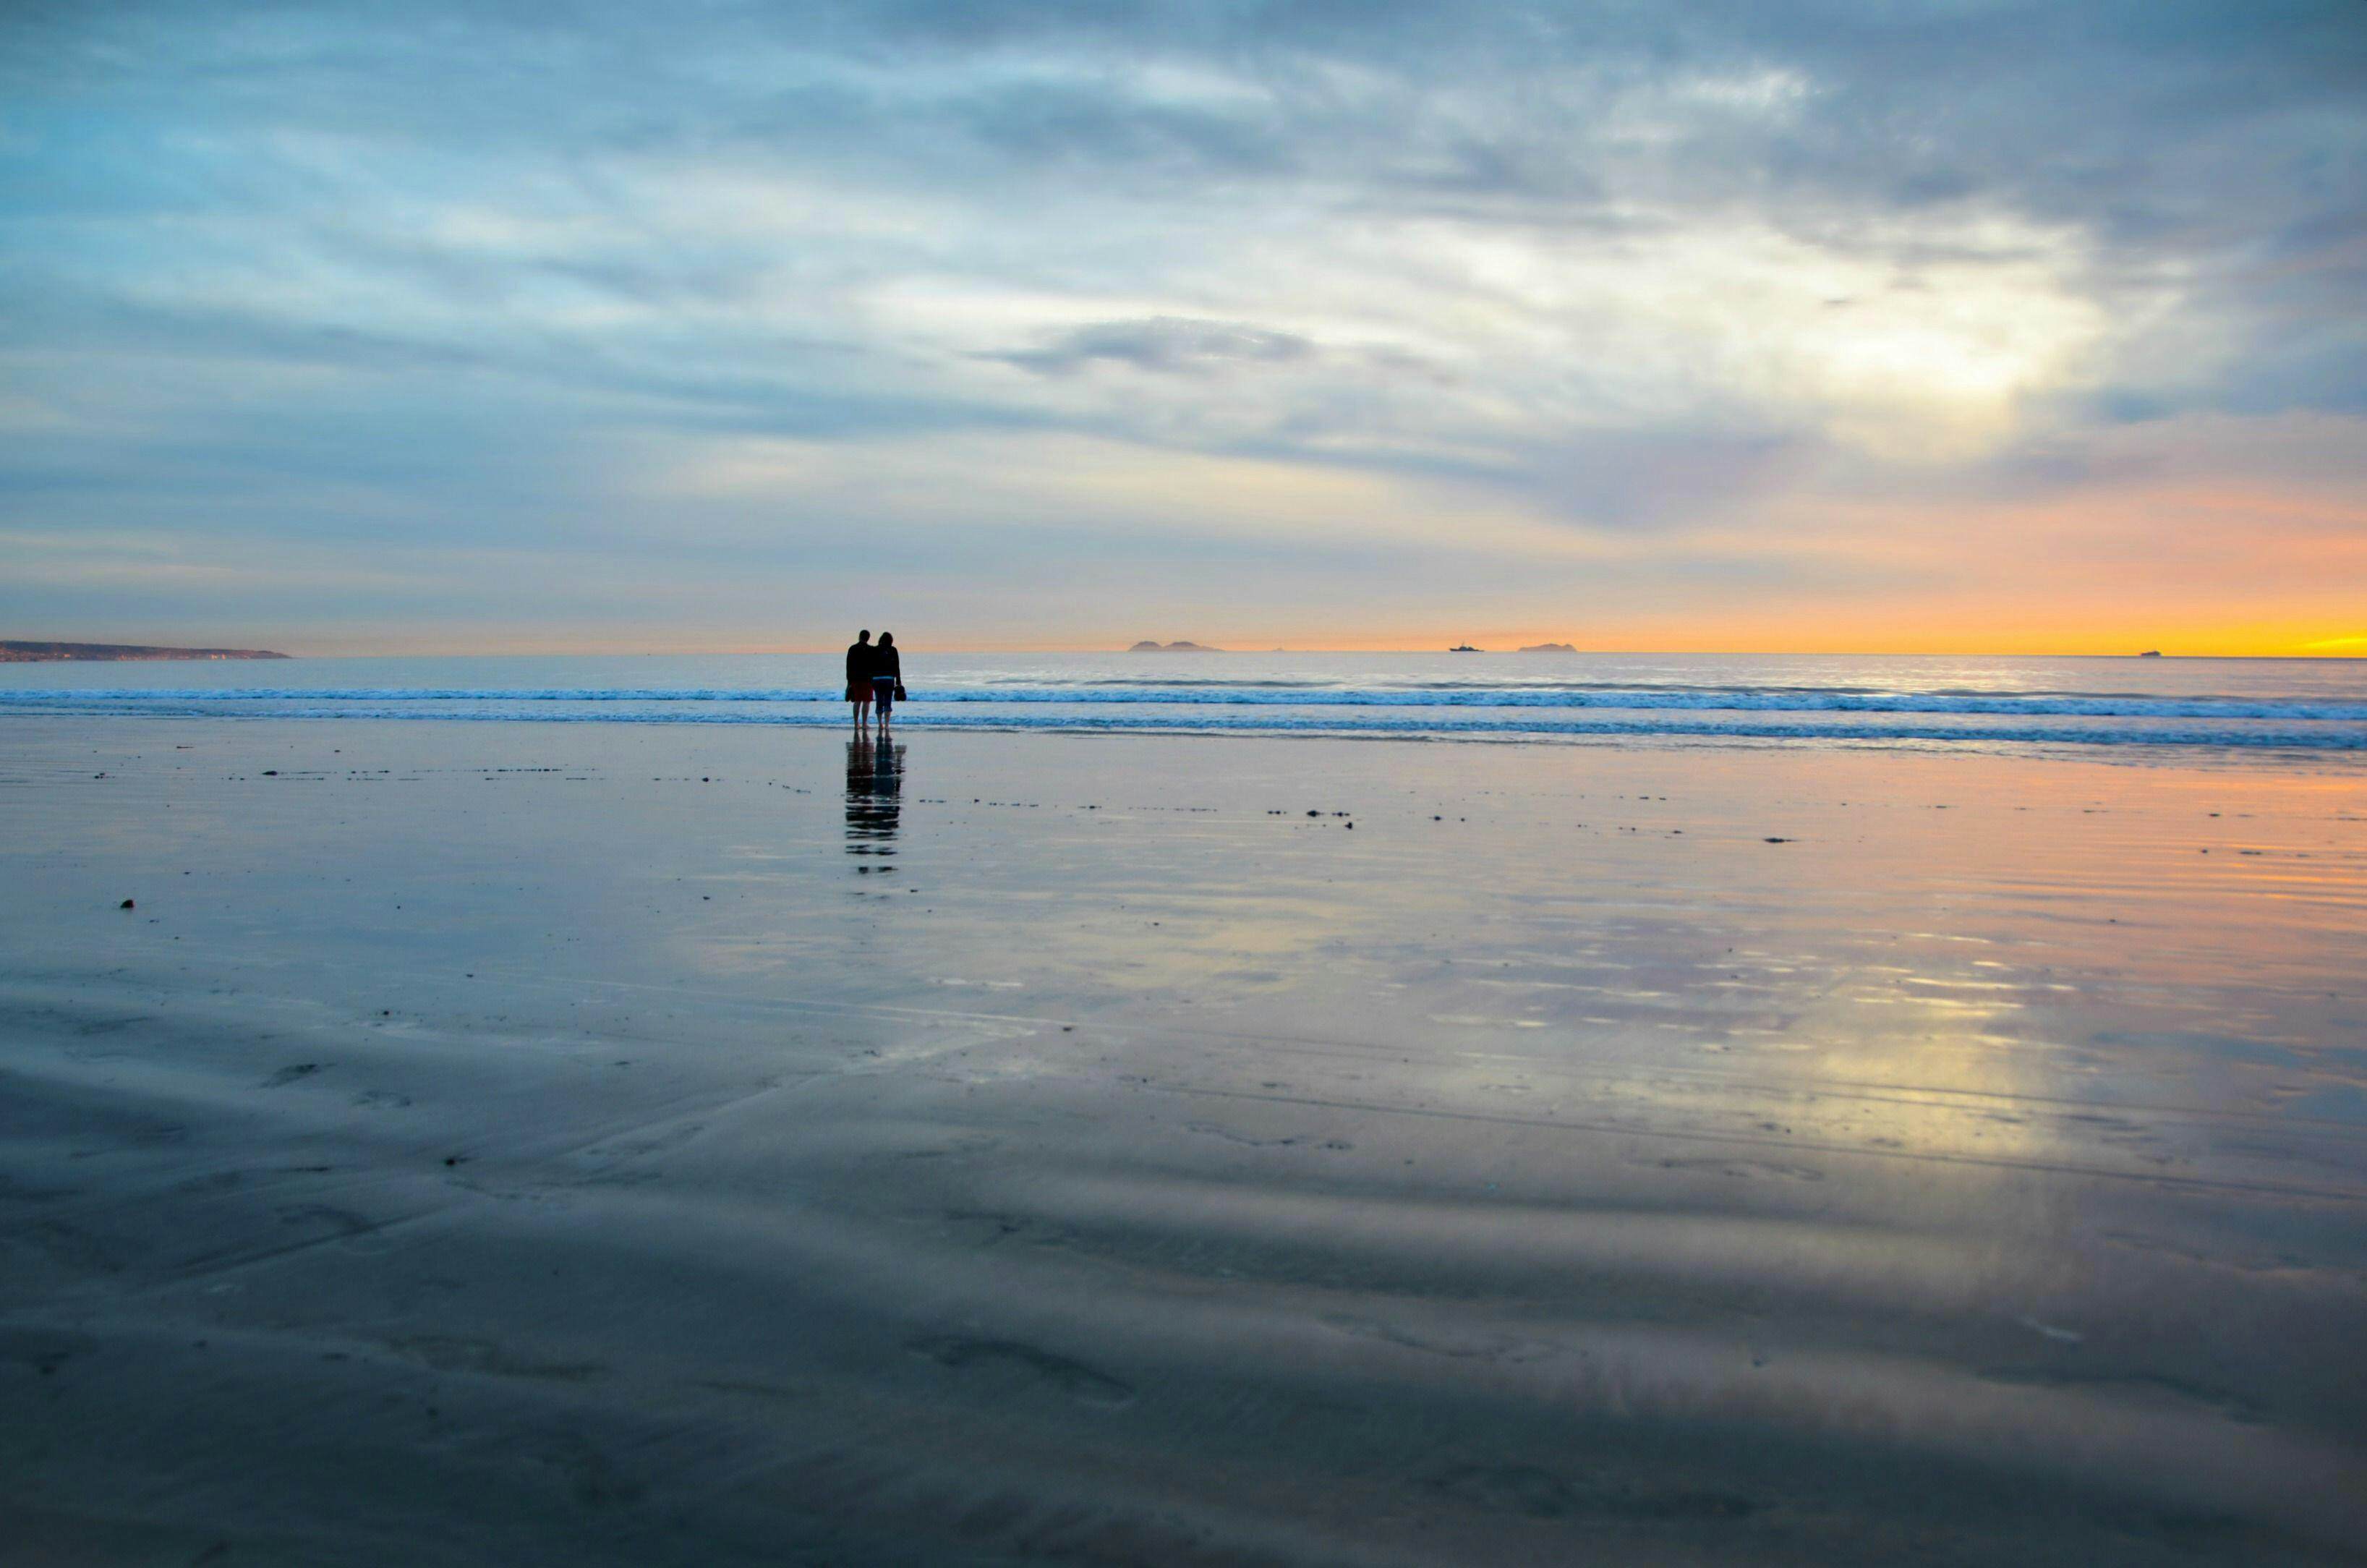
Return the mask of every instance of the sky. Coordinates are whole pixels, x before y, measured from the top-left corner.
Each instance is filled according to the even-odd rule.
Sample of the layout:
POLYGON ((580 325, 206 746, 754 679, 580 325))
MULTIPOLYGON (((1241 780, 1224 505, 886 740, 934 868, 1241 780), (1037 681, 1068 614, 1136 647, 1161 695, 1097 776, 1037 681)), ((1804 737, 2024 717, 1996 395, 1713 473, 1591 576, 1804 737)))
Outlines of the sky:
POLYGON ((1496 646, 1550 640, 1601 649, 2367 654, 2367 6, 2357 1, 1656 0, 1604 5, 908 0, 803 3, 17 4, 0 9, 0 637, 265 645, 303 653, 824 649, 881 624, 919 647, 1108 647, 1147 637, 1259 648, 1496 646))

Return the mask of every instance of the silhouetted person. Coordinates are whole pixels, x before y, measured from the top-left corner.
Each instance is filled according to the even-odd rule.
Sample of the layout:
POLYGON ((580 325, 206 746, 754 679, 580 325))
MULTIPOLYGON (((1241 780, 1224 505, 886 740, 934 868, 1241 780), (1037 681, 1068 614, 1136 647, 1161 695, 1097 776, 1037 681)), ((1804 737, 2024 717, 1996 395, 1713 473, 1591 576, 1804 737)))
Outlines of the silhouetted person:
POLYGON ((884 735, 889 729, 894 701, 901 694, 900 657, 891 633, 883 631, 877 645, 871 650, 871 683, 880 732, 884 735))
POLYGON ((848 647, 845 658, 846 697, 852 705, 852 719, 858 726, 863 725, 873 699, 872 665, 875 651, 870 643, 870 631, 866 629, 861 631, 855 642, 848 647))
POLYGON ((846 830, 849 854, 858 856, 891 856, 900 816, 901 748, 889 744, 874 744, 866 732, 848 743, 846 783, 846 830))

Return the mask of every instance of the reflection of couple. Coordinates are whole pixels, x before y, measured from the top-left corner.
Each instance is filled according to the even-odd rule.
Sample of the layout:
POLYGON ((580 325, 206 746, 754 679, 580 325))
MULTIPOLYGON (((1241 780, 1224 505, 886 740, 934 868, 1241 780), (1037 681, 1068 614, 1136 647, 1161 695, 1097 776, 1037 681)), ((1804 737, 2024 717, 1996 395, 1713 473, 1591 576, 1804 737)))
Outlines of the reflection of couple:
POLYGON ((851 704, 854 722, 860 727, 866 723, 866 710, 876 705, 879 729, 883 734, 889 730, 893 703, 904 698, 899 654, 891 633, 882 631, 876 646, 870 641, 871 634, 866 628, 846 652, 846 696, 851 704))
POLYGON ((866 730, 847 744, 846 825, 850 854, 892 856, 900 808, 900 767, 904 747, 889 744, 874 744, 866 730))

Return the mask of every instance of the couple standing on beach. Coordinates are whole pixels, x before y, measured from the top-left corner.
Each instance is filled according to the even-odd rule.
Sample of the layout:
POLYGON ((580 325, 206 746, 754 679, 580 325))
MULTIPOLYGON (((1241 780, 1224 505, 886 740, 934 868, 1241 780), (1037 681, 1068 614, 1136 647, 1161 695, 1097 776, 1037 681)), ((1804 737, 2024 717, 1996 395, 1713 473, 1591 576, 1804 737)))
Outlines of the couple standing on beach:
POLYGON ((876 704, 879 726, 883 732, 889 728, 894 702, 904 698, 899 654, 891 633, 882 631, 877 644, 871 643, 871 632, 866 628, 846 652, 846 696, 852 706, 854 722, 859 726, 865 722, 867 709, 876 704))

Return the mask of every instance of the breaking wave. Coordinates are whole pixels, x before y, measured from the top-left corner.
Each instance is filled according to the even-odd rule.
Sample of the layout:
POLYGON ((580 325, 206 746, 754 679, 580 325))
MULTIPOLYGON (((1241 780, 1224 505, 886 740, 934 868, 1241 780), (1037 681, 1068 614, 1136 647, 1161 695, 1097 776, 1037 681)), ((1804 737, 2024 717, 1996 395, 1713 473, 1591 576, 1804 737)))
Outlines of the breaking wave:
MULTIPOLYGON (((1250 684, 977 686, 914 690, 910 700, 923 707, 942 704, 1404 709, 1422 708, 2040 716, 2367 723, 2367 703, 2214 698, 2167 698, 2128 694, 1892 693, 1821 688, 1514 687, 1483 686, 1346 687, 1273 683, 1250 684)), ((473 704, 742 704, 785 707, 841 703, 844 696, 835 688, 414 688, 409 687, 278 688, 0 691, 0 707, 114 712, 357 704, 421 704, 445 708, 473 704)))
MULTIPOLYGON (((2078 746, 2168 746, 2367 752, 2367 703, 2071 693, 1885 692, 1829 688, 1425 686, 1368 687, 1109 682, 916 687, 899 722, 914 728, 1177 733, 1309 733, 1454 737, 1671 736, 1784 741, 2078 746)), ((415 687, 0 690, 0 712, 178 717, 844 726, 837 688, 415 687)))

